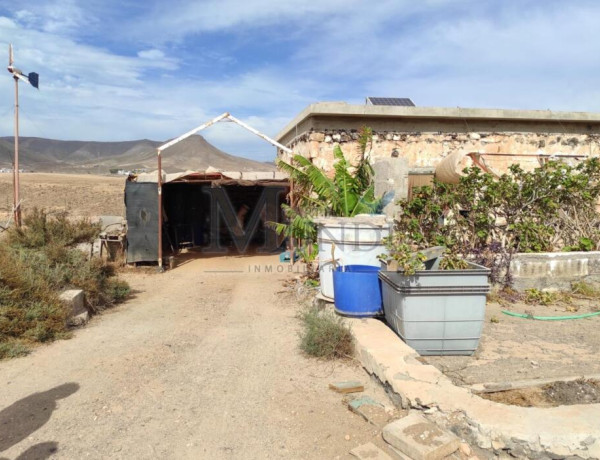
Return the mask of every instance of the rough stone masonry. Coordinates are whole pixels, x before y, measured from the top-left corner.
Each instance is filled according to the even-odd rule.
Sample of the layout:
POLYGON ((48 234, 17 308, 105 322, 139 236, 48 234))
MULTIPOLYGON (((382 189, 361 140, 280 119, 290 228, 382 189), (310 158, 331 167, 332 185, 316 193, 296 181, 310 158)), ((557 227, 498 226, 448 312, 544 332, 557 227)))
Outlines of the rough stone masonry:
MULTIPOLYGON (((527 169, 540 166, 538 154, 596 156, 600 155, 600 114, 538 111, 427 108, 419 107, 390 107, 351 105, 343 103, 318 103, 310 106, 297 116, 278 136, 278 141, 291 148, 296 153, 311 159, 315 165, 327 171, 332 169, 334 158, 333 154, 335 146, 339 144, 349 161, 356 161, 360 158, 359 133, 362 126, 369 126, 373 131, 373 140, 370 153, 373 160, 397 157, 407 159, 409 168, 422 167, 435 167, 443 158, 456 151, 496 154, 508 154, 512 156, 487 156, 486 161, 494 170, 503 171, 511 164, 517 162, 527 169)), ((280 150, 279 156, 289 161, 289 155, 280 150)))

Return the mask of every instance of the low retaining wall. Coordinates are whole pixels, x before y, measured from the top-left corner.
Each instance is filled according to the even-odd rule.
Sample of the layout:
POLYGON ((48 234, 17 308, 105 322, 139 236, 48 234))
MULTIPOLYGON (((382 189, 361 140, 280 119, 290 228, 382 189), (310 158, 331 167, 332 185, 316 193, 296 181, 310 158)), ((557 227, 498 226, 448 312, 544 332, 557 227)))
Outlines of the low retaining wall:
POLYGON ((554 290, 569 290, 573 281, 584 281, 591 284, 600 284, 600 250, 590 252, 566 252, 544 253, 520 253, 515 256, 511 264, 511 269, 513 276, 513 287, 518 290, 523 290, 532 288, 554 290))
POLYGON ((453 425, 471 441, 485 449, 492 449, 499 457, 538 459, 560 459, 571 458, 600 459, 600 404, 577 405, 546 408, 512 406, 490 401, 479 397, 466 388, 455 386, 449 378, 432 365, 425 365, 418 360, 419 355, 399 338, 392 330, 378 319, 348 319, 355 340, 358 359, 368 373, 375 376, 398 397, 403 408, 419 409, 432 414, 440 424, 447 423, 453 425))

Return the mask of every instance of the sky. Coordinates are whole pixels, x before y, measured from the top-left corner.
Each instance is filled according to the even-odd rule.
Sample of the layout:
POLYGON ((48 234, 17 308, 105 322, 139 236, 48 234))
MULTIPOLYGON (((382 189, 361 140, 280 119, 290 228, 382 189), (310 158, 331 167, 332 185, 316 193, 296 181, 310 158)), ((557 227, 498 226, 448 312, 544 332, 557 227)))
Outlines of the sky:
MULTIPOLYGON (((600 40, 597 29, 600 18, 600 3, 596 0, 283 0, 199 0, 193 1, 73 0, 0 1, 0 52, 14 44, 16 66, 26 72, 40 73, 40 90, 20 85, 21 135, 62 139, 111 141, 141 139, 164 140, 172 138, 226 111, 273 137, 308 104, 323 101, 343 101, 362 105, 366 96, 409 97, 419 106, 532 109, 600 112, 600 40)), ((261 161, 273 160, 276 149, 232 123, 221 123, 201 133, 221 150, 261 161)), ((14 84, 8 73, 0 81, 0 136, 13 135, 14 84)))

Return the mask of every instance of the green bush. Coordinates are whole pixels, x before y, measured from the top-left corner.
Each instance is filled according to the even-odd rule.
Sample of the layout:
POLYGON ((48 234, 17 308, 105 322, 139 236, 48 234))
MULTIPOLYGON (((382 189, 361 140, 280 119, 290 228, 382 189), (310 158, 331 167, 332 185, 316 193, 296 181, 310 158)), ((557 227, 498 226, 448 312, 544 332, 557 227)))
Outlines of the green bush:
POLYGON ((600 199, 600 158, 590 158, 573 166, 557 161, 551 161, 531 171, 525 171, 518 165, 512 165, 506 173, 497 178, 476 168, 468 168, 458 184, 450 185, 434 181, 433 185, 414 189, 412 199, 399 202, 401 209, 397 219, 397 234, 393 237, 396 245, 405 244, 413 247, 412 251, 432 246, 446 246, 452 254, 470 258, 492 269, 492 279, 506 286, 511 284, 510 263, 515 252, 544 252, 570 250, 587 251, 600 249, 600 213, 596 210, 600 199))
POLYGON ((300 335, 300 347, 308 355, 325 359, 348 358, 352 356, 354 352, 354 344, 352 335, 350 329, 339 316, 332 312, 328 311, 323 311, 315 307, 311 307, 306 309, 300 316, 303 323, 303 330, 300 335))

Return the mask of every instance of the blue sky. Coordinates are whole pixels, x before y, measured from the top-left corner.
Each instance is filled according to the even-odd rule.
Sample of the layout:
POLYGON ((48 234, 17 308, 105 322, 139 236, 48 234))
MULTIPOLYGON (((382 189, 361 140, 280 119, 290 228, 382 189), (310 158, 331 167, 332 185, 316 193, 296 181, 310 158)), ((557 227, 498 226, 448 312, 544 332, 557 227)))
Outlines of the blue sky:
MULTIPOLYGON (((600 1, 509 0, 312 0, 238 0, 162 1, 104 0, 0 1, 0 53, 12 41, 18 68, 40 73, 40 92, 21 86, 22 135, 66 139, 93 140, 170 139, 226 111, 273 136, 307 105, 319 101, 344 101, 363 104, 365 96, 410 97, 420 106, 519 108, 600 112, 600 40, 596 31, 600 18, 600 1)), ((224 122, 202 133, 208 140, 225 151, 264 161, 272 159, 276 150, 238 127, 224 122)), ((0 80, 0 135, 12 134, 13 82, 7 73, 0 80)))

